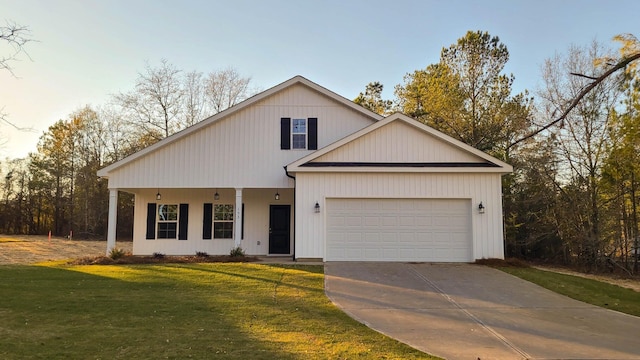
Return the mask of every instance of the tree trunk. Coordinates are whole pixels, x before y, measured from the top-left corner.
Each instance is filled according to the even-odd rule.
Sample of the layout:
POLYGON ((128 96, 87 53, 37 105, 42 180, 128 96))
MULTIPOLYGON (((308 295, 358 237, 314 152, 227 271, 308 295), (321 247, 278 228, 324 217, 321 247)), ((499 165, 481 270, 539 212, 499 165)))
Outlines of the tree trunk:
POLYGON ((637 206, 636 187, 635 174, 632 170, 631 175, 631 190, 632 210, 632 214, 633 232, 634 240, 633 244, 634 250, 633 249, 634 261, 633 271, 636 275, 638 272, 638 264, 640 240, 640 236, 638 226, 637 206))

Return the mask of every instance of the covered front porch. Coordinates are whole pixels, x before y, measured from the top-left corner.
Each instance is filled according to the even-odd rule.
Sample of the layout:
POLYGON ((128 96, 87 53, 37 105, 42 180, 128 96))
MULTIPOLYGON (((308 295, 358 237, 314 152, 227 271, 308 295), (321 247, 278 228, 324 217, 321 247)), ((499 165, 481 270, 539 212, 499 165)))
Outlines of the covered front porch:
POLYGON ((294 251, 293 234, 294 188, 222 188, 170 188, 110 189, 109 214, 109 222, 106 255, 116 246, 116 226, 118 193, 122 191, 134 194, 135 200, 134 210, 133 247, 133 255, 150 255, 157 253, 168 255, 194 255, 198 252, 214 255, 226 255, 234 248, 241 247, 247 255, 293 255, 294 251))

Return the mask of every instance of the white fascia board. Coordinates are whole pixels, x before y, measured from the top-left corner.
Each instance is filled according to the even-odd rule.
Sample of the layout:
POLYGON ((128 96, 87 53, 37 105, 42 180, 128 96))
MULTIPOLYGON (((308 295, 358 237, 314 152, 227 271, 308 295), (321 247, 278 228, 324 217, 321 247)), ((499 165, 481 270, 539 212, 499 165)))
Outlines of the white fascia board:
POLYGON ((511 172, 499 167, 363 167, 359 166, 353 167, 331 167, 333 166, 319 167, 300 167, 289 169, 287 166, 287 172, 294 173, 492 173, 507 174, 511 172))

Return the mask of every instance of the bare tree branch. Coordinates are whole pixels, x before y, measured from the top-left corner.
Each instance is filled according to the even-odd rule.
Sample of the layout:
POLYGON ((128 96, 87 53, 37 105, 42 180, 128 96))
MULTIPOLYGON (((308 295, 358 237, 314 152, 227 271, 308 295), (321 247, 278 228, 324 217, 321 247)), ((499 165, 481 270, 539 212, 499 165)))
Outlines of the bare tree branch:
POLYGON ((4 112, 4 108, 0 109, 0 124, 4 123, 5 124, 10 126, 17 130, 21 131, 30 132, 36 133, 37 132, 34 128, 30 127, 21 127, 8 120, 8 114, 4 112))
POLYGON ((580 73, 570 72, 570 74, 575 76, 587 78, 592 80, 596 80, 599 78, 586 75, 580 73))
MULTIPOLYGON (((11 62, 18 60, 18 57, 21 53, 30 58, 24 47, 28 42, 34 41, 29 37, 30 31, 28 27, 19 25, 10 21, 6 21, 6 26, 0 26, 0 70, 6 70, 14 76, 16 76, 13 71, 11 66, 11 62)), ((0 109, 0 125, 6 124, 20 131, 35 132, 34 128, 23 128, 8 120, 8 114, 3 111, 4 109, 0 109)))
POLYGON ((26 55, 29 59, 29 55, 24 48, 25 45, 33 40, 29 37, 30 31, 28 27, 7 21, 5 26, 0 26, 0 41, 4 42, 10 50, 9 54, 5 55, 3 50, 0 56, 0 70, 8 70, 11 74, 15 76, 10 63, 16 60, 21 53, 26 55))
POLYGON ((35 133, 38 133, 36 132, 38 131, 31 127, 21 127, 9 121, 6 117, 2 116, 0 116, 0 123, 3 123, 8 125, 19 131, 35 133))
MULTIPOLYGON (((512 143, 507 147, 510 148, 521 142, 534 136, 560 122, 564 120, 572 109, 576 107, 581 100, 592 90, 599 84, 615 72, 626 67, 627 65, 636 60, 640 59, 640 52, 631 55, 621 60, 611 68, 601 75, 593 80, 594 81, 584 88, 573 100, 564 112, 558 118, 539 129, 512 143)), ((582 76, 592 78, 587 76, 571 73, 574 75, 582 76)))
POLYGON ((250 87, 251 77, 244 77, 235 69, 230 67, 225 69, 209 73, 204 85, 205 95, 213 114, 218 113, 246 99, 253 93, 250 87))

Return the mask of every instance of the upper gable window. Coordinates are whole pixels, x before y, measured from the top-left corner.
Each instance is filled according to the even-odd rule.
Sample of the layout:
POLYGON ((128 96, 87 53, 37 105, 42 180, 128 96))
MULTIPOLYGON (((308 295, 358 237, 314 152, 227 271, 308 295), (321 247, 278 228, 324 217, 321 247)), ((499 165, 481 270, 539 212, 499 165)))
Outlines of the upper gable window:
POLYGON ((289 118, 281 118, 280 125, 280 148, 283 150, 297 149, 302 150, 318 150, 318 118, 311 118, 297 118, 293 119, 289 118))
POLYGON ((307 149, 307 119, 292 119, 292 149, 307 149))

